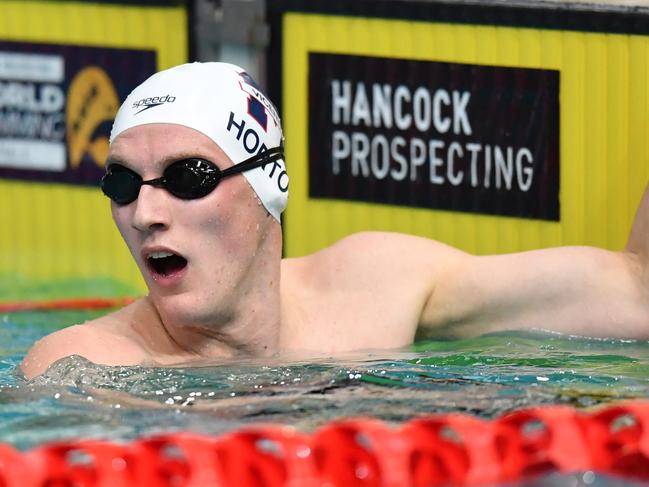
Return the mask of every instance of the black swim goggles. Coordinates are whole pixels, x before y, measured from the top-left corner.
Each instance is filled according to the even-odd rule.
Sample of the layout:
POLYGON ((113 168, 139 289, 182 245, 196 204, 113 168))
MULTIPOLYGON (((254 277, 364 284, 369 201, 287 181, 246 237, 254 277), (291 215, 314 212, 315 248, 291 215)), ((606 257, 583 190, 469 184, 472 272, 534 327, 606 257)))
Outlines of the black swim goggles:
POLYGON ((126 205, 136 200, 142 185, 149 185, 163 188, 176 197, 182 199, 194 199, 201 198, 212 192, 223 178, 247 171, 276 161, 283 158, 283 145, 269 150, 266 150, 226 169, 221 170, 211 162, 200 158, 189 158, 174 162, 165 169, 162 177, 144 181, 139 174, 119 164, 111 164, 101 180, 101 188, 104 194, 119 205, 126 205))

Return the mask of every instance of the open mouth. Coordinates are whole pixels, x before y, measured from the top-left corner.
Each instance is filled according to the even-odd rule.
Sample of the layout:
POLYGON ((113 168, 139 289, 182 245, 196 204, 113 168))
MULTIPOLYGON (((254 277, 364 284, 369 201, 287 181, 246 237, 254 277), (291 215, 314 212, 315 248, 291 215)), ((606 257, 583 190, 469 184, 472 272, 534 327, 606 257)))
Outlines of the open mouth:
POLYGON ((184 258, 171 252, 152 252, 147 258, 147 263, 150 269, 156 274, 165 277, 170 276, 180 271, 185 268, 187 264, 187 260, 184 258))

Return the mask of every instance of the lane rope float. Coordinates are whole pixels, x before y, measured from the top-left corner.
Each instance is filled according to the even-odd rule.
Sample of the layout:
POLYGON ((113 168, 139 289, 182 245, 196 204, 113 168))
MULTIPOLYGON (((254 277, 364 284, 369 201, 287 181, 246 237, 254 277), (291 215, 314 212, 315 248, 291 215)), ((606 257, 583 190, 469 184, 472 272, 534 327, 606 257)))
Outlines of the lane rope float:
POLYGON ((592 412, 581 412, 564 405, 524 409, 488 421, 461 414, 434 415, 413 419, 394 428, 374 419, 348 419, 331 422, 309 435, 284 426, 250 427, 216 437, 184 432, 139 439, 125 444, 98 440, 78 440, 43 445, 26 452, 20 452, 8 445, 0 444, 0 485, 4 487, 32 486, 133 487, 266 486, 324 486, 474 486, 517 481, 555 472, 570 473, 593 471, 640 481, 649 481, 649 400, 615 404, 592 412))

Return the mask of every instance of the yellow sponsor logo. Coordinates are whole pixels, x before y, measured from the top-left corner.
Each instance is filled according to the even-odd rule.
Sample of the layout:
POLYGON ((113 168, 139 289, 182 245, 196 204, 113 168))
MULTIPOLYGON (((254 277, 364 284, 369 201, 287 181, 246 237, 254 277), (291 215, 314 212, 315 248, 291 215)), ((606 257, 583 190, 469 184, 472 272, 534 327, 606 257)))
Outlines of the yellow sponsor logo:
POLYGON ((119 99, 111 79, 104 70, 96 66, 88 66, 79 72, 73 79, 69 88, 66 111, 67 139, 69 154, 70 168, 77 168, 85 154, 89 154, 98 166, 102 166, 107 156, 109 143, 107 135, 93 136, 98 126, 105 121, 112 121, 116 115, 119 104, 119 99))

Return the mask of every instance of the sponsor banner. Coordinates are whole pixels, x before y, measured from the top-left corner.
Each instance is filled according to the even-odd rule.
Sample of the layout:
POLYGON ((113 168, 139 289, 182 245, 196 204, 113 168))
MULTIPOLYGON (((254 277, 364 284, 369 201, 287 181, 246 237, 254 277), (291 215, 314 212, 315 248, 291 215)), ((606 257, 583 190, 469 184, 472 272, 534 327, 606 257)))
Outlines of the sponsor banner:
POLYGON ((47 44, 0 42, 0 177, 96 185, 103 173, 103 166, 108 150, 108 139, 112 122, 120 103, 133 88, 156 71, 156 56, 155 51, 47 44))
POLYGON ((309 53, 309 197, 328 198, 559 221, 560 217, 559 198, 559 72, 555 70, 501 67, 333 54, 309 53))

